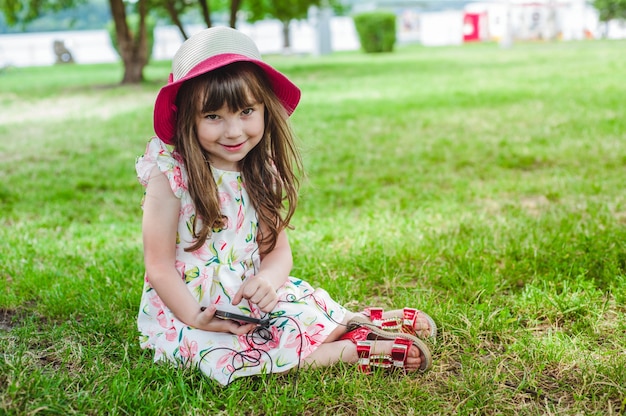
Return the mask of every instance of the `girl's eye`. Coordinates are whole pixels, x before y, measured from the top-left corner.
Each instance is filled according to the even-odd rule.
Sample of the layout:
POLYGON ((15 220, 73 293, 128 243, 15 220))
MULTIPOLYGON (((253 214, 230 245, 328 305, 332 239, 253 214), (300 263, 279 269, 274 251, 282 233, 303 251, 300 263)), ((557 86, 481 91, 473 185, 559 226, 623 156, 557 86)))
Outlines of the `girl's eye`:
POLYGON ((249 115, 253 113, 254 109, 252 108, 247 108, 242 111, 242 114, 247 115, 249 115))
POLYGON ((218 119, 219 116, 215 114, 207 114, 203 117, 209 120, 214 120, 218 119))

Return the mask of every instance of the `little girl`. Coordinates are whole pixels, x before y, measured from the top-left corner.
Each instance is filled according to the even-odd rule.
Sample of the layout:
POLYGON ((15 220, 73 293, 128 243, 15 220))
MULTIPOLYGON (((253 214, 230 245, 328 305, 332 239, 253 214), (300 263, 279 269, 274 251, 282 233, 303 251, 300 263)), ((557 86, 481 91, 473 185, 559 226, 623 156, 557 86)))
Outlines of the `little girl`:
POLYGON ((263 61, 253 41, 235 29, 215 26, 189 38, 173 57, 173 72, 157 97, 154 110, 155 137, 148 144, 145 154, 136 161, 137 178, 146 187, 143 205, 143 238, 146 273, 138 321, 142 348, 154 349, 154 359, 195 366, 224 386, 240 376, 284 372, 302 366, 324 366, 339 362, 356 363, 366 373, 373 367, 399 368, 405 371, 426 370, 432 365, 428 346, 417 337, 435 336, 436 327, 430 316, 411 308, 384 313, 376 307, 361 313, 350 313, 323 290, 291 276, 292 256, 286 233, 296 206, 298 183, 296 174, 302 167, 288 119, 300 101, 300 90, 282 74, 263 61), (241 319, 224 319, 216 316, 216 311, 244 315, 241 319), (250 318, 263 318, 255 324, 242 320, 250 318))

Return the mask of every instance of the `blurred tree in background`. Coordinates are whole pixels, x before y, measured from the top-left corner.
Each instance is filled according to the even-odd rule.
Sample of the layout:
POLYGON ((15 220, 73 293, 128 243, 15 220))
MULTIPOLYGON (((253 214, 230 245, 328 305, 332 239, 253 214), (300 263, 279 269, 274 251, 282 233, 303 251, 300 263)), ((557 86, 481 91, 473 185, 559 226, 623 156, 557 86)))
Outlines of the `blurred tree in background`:
MULTIPOLYGON (((51 32, 63 30, 96 30, 105 28, 111 20, 110 8, 107 0, 89 0, 89 2, 84 2, 78 3, 72 8, 60 10, 42 11, 41 15, 35 19, 26 21, 20 17, 19 19, 13 18, 10 26, 7 17, 11 18, 14 12, 4 13, 4 5, 0 7, 0 34, 9 33, 42 32, 51 32)), ((4 4, 4 0, 0 0, 0 4, 4 4)))
POLYGON ((288 51, 291 47, 290 38, 290 24, 292 20, 301 20, 306 19, 310 8, 314 6, 319 8, 324 7, 332 7, 337 13, 343 13, 345 8, 343 4, 338 0, 256 0, 246 2, 246 10, 249 14, 248 19, 253 22, 265 19, 275 19, 281 21, 283 28, 283 48, 288 51))
POLYGON ((604 22, 615 19, 626 19, 626 0, 594 0, 593 5, 598 10, 599 14, 599 19, 604 22))
MULTIPOLYGON (((594 7, 598 10, 599 14, 599 20, 606 23, 611 20, 618 19, 626 19, 626 0, 593 0, 594 7)), ((605 28, 604 37, 608 36, 608 24, 605 28)))

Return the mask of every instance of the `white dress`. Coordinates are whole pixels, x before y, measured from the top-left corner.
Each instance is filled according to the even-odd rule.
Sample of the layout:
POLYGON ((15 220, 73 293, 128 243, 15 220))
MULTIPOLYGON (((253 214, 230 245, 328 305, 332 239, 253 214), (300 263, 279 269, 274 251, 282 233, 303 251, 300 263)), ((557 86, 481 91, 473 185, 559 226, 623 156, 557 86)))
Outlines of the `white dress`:
MULTIPOLYGON (((206 331, 190 327, 178 320, 163 303, 149 282, 149 276, 145 276, 138 320, 141 347, 154 349, 154 361, 167 360, 181 364, 197 366, 207 375, 224 385, 239 377, 275 372, 284 372, 296 366, 319 346, 344 318, 346 310, 336 302, 322 289, 315 289, 305 281, 292 277, 278 291, 280 301, 269 315, 271 325, 252 334, 238 335, 206 331)), ((218 309, 247 315, 254 313, 264 314, 245 300, 235 306, 229 303, 244 280, 253 277, 261 262, 256 241, 258 222, 256 213, 248 198, 240 173, 212 169, 218 189, 222 212, 228 219, 227 228, 213 231, 206 243, 197 251, 187 253, 184 249, 193 243, 191 228, 196 211, 187 188, 187 174, 180 155, 172 151, 157 137, 148 142, 145 154, 137 159, 136 168, 139 181, 146 186, 152 167, 157 166, 166 175, 175 196, 181 199, 176 248, 176 268, 199 304, 205 306, 215 304, 218 309)))

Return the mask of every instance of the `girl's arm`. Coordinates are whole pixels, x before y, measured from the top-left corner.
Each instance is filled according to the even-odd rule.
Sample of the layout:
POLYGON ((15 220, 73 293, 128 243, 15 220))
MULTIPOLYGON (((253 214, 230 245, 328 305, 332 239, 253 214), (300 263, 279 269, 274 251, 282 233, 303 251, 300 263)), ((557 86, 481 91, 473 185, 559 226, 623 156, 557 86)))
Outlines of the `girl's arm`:
POLYGON ((176 262, 176 241, 179 213, 181 205, 180 200, 173 193, 165 175, 155 166, 152 171, 148 182, 143 209, 143 220, 142 224, 144 251, 144 259, 148 278, 151 285, 164 303, 178 319, 190 326, 207 330, 242 334, 250 331, 255 325, 239 325, 233 322, 219 319, 213 319, 215 307, 208 307, 203 313, 198 302, 186 286, 175 266, 176 262))
POLYGON ((284 229, 279 234, 274 249, 270 252, 262 256, 260 267, 255 276, 263 276, 271 285, 275 291, 284 285, 288 278, 293 266, 292 252, 290 246, 287 235, 284 229))
POLYGON ((279 234, 274 249, 270 252, 262 256, 259 270, 254 277, 247 279, 238 291, 233 298, 232 302, 235 306, 244 298, 255 304, 264 312, 268 312, 272 311, 278 302, 277 289, 283 286, 287 280, 293 265, 292 254, 286 232, 283 229, 279 234))

